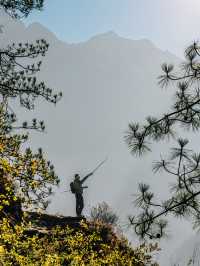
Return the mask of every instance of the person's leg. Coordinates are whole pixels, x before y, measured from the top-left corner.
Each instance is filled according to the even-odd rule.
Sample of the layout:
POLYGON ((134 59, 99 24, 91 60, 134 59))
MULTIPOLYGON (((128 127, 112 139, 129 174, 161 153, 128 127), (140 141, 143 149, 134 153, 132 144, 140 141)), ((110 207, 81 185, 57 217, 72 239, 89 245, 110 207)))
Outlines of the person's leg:
POLYGON ((80 216, 84 207, 84 201, 82 193, 80 196, 80 207, 79 205, 80 209, 80 216))
POLYGON ((83 198, 82 194, 77 193, 76 196, 76 210, 77 216, 81 216, 82 211, 84 206, 83 199, 83 198))
POLYGON ((76 200, 76 215, 79 216, 79 211, 80 213, 79 208, 80 210, 79 203, 78 194, 75 194, 76 200))

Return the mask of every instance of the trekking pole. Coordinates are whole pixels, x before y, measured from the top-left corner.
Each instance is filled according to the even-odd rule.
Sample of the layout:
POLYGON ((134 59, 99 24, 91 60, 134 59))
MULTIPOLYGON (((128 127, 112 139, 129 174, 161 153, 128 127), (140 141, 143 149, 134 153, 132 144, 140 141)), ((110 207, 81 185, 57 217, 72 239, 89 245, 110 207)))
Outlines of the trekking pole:
POLYGON ((108 159, 108 157, 106 157, 102 162, 97 165, 97 167, 91 172, 93 173, 97 171, 108 159))
MULTIPOLYGON (((94 175, 94 171, 95 172, 108 160, 108 157, 106 157, 103 161, 98 164, 92 172, 94 175)), ((64 191, 60 192, 63 193, 67 192, 67 193, 72 191, 70 190, 66 190, 68 191, 64 191)))

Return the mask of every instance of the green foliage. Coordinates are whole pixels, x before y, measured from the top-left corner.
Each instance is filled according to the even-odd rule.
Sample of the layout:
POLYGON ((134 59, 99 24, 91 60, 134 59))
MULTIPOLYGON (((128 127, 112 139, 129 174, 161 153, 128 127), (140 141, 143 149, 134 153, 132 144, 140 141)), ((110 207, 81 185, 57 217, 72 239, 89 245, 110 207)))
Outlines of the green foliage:
MULTIPOLYGON (((0 142, 1 156, 0 167, 1 171, 0 192, 0 196, 4 203, 6 202, 8 206, 0 205, 1 211, 7 214, 14 210, 12 207, 15 203, 12 198, 14 197, 21 207, 31 208, 35 207, 45 209, 48 205, 48 201, 47 197, 52 194, 52 186, 59 184, 59 178, 55 175, 53 165, 45 159, 41 147, 35 154, 29 147, 23 152, 28 135, 13 134, 14 130, 18 129, 22 129, 26 130, 31 129, 41 131, 45 131, 45 126, 43 121, 39 121, 35 118, 29 123, 24 121, 22 125, 17 125, 18 118, 13 110, 10 106, 10 99, 14 99, 18 100, 21 106, 30 110, 35 107, 35 103, 38 98, 42 98, 48 102, 56 104, 61 99, 62 93, 53 93, 53 90, 47 87, 44 82, 38 82, 36 75, 40 70, 42 61, 35 62, 35 59, 45 56, 49 46, 45 39, 37 40, 34 44, 28 43, 23 43, 8 45, 6 48, 0 49, 0 142)), ((0 1, 0 6, 13 17, 18 18, 22 16, 27 16, 34 9, 41 9, 43 5, 43 0, 11 0, 9 1, 0 1)))
MULTIPOLYGON (((56 104, 63 94, 57 94, 51 89, 46 86, 44 82, 38 82, 36 75, 39 71, 42 63, 41 60, 35 63, 35 59, 45 56, 49 46, 45 40, 36 40, 35 44, 23 43, 8 45, 6 48, 0 49, 0 143, 0 151, 1 155, 0 164, 0 208, 1 218, 7 216, 11 216, 15 223, 21 213, 22 208, 34 208, 45 209, 48 205, 48 201, 47 197, 52 194, 52 186, 58 185, 60 179, 55 175, 53 165, 45 159, 41 148, 35 153, 29 148, 24 149, 28 136, 27 134, 14 134, 14 130, 18 129, 22 129, 26 130, 31 129, 44 131, 45 127, 44 122, 34 118, 30 123, 24 121, 22 125, 17 125, 18 118, 10 106, 10 99, 14 99, 19 100, 21 106, 33 110, 36 99, 42 98, 49 102, 56 104)), ((39 9, 43 6, 43 1, 14 1, 0 1, 0 7, 6 10, 12 16, 18 19, 20 15, 26 16, 34 9, 39 9)))
MULTIPOLYGON (((0 185, 0 216, 3 217, 1 211, 5 211, 5 206, 15 205, 13 198, 20 201, 20 202, 24 208, 36 207, 43 209, 47 207, 48 203, 47 197, 52 193, 52 186, 56 185, 60 182, 54 172, 54 168, 50 162, 45 159, 42 150, 40 149, 35 153, 29 148, 24 149, 23 147, 28 139, 28 135, 12 134, 8 134, 4 132, 5 125, 9 119, 2 103, 0 107, 0 176, 1 180, 0 185)), ((7 206, 6 210, 8 210, 7 206)))

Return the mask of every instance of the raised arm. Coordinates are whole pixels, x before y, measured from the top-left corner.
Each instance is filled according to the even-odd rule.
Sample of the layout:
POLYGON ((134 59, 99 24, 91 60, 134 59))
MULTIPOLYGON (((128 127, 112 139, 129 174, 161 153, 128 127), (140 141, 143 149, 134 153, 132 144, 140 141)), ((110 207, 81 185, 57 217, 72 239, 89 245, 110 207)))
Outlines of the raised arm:
POLYGON ((93 172, 92 172, 87 175, 82 179, 81 180, 81 184, 85 182, 85 180, 91 176, 92 174, 93 176, 93 172))

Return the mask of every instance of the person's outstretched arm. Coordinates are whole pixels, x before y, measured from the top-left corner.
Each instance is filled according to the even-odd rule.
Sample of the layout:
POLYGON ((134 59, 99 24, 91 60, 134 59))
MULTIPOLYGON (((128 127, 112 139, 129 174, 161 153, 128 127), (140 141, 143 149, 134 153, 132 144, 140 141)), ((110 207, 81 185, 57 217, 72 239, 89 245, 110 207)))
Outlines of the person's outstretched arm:
POLYGON ((90 173, 84 177, 81 181, 81 183, 84 183, 86 179, 90 177, 92 174, 93 176, 93 172, 90 173))

